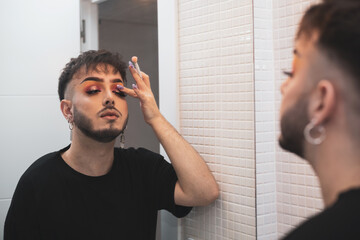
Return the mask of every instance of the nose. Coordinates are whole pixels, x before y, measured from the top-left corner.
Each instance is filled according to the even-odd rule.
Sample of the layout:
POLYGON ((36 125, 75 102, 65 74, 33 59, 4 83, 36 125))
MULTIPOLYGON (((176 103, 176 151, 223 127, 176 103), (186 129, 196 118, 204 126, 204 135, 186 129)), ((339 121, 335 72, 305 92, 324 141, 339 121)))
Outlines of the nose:
POLYGON ((114 106, 115 102, 111 91, 107 91, 107 93, 104 98, 103 103, 104 106, 106 107, 110 107, 114 106))
POLYGON ((109 107, 110 106, 114 106, 114 100, 110 99, 105 99, 103 105, 109 107))

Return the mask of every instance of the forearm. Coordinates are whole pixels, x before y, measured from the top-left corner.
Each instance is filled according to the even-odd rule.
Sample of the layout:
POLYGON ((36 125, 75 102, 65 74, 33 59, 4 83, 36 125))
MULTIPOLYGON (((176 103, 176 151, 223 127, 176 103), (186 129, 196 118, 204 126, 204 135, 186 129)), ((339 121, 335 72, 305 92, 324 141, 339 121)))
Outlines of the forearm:
POLYGON ((156 120, 148 124, 150 124, 169 157, 178 177, 178 182, 180 189, 177 189, 177 193, 175 193, 175 200, 177 204, 182 205, 195 206, 206 205, 217 199, 219 190, 218 186, 213 176, 205 162, 199 154, 176 130, 161 114, 156 120))
POLYGON ((140 105, 144 116, 144 120, 152 127, 160 142, 164 148, 176 172, 178 179, 174 192, 175 203, 179 205, 192 206, 207 205, 216 199, 219 193, 218 186, 214 178, 206 164, 202 158, 197 152, 176 130, 161 114, 157 106, 155 99, 151 90, 149 76, 142 72, 142 79, 131 65, 129 69, 137 84, 131 90, 127 88, 120 88, 121 91, 140 100, 140 105))

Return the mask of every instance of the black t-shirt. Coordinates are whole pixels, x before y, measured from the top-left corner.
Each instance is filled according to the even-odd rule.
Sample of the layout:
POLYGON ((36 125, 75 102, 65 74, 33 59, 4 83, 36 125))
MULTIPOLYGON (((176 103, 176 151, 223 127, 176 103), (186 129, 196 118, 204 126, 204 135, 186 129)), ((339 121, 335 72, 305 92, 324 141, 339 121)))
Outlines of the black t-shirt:
POLYGON ((360 239, 360 189, 353 189, 339 195, 337 202, 331 206, 302 224, 297 228, 286 236, 283 240, 310 239, 325 240, 337 239, 335 240, 356 239, 360 239))
POLYGON ((190 212, 191 208, 178 206, 174 202, 174 192, 177 176, 172 166, 159 155, 145 149, 119 149, 115 148, 113 165, 110 171, 105 175, 97 177, 86 176, 74 170, 64 162, 60 154, 70 146, 59 151, 48 154, 34 162, 22 176, 17 186, 5 221, 4 240, 24 239, 31 240, 48 240, 59 239, 63 240, 100 239, 104 240, 113 239, 155 239, 155 235, 158 210, 165 209, 178 217, 183 217, 190 212))

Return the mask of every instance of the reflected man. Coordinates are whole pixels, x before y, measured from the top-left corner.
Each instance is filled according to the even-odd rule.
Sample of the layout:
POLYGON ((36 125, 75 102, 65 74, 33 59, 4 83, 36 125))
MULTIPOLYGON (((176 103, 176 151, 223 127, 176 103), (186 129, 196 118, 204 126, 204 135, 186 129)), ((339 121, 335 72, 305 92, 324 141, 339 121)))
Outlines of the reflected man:
POLYGON ((306 12, 301 21, 296 38, 292 71, 286 72, 288 78, 281 86, 281 92, 283 96, 280 112, 281 134, 279 141, 281 147, 307 160, 318 176, 325 205, 325 209, 320 213, 314 216, 287 235, 284 239, 357 239, 360 235, 360 146, 360 129, 359 125, 360 111, 360 0, 326 0, 321 3, 310 7, 306 12))
POLYGON ((136 83, 132 89, 126 87, 126 66, 118 55, 104 50, 86 52, 71 60, 65 67, 60 77, 58 90, 61 110, 72 131, 72 141, 70 145, 58 151, 47 154, 33 163, 22 176, 17 186, 6 218, 4 235, 6 240, 23 239, 77 239, 155 239, 157 211, 164 208, 179 218, 189 213, 191 206, 200 206, 209 204, 217 198, 219 193, 218 186, 202 157, 180 135, 160 113, 150 87, 150 77, 142 72, 142 78, 130 63, 129 69, 136 83), (151 126, 168 155, 172 164, 167 163, 162 156, 142 148, 137 149, 131 148, 126 149, 114 147, 116 138, 123 133, 128 120, 127 95, 138 98, 145 121, 151 126))

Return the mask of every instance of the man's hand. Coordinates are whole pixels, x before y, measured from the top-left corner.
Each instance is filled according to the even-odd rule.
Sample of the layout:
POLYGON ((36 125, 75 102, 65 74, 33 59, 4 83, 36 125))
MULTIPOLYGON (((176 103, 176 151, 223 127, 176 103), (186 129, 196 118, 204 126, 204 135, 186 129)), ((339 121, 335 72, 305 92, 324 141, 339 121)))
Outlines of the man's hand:
POLYGON ((161 117, 161 114, 156 103, 153 93, 151 89, 149 76, 145 73, 141 71, 142 79, 134 67, 130 64, 129 69, 136 83, 137 84, 133 84, 132 89, 128 88, 119 88, 119 90, 123 92, 132 97, 140 99, 140 106, 143 113, 144 119, 147 123, 151 125, 157 119, 161 117))
POLYGON ((131 96, 139 99, 141 108, 146 122, 151 126, 160 142, 164 148, 174 168, 178 178, 178 181, 175 187, 174 198, 176 204, 186 206, 202 206, 212 203, 219 195, 219 188, 216 181, 202 157, 198 153, 176 130, 161 114, 157 105, 150 86, 149 76, 141 71, 141 78, 134 66, 130 65, 129 69, 136 83, 132 89, 120 87, 119 90, 131 96))

